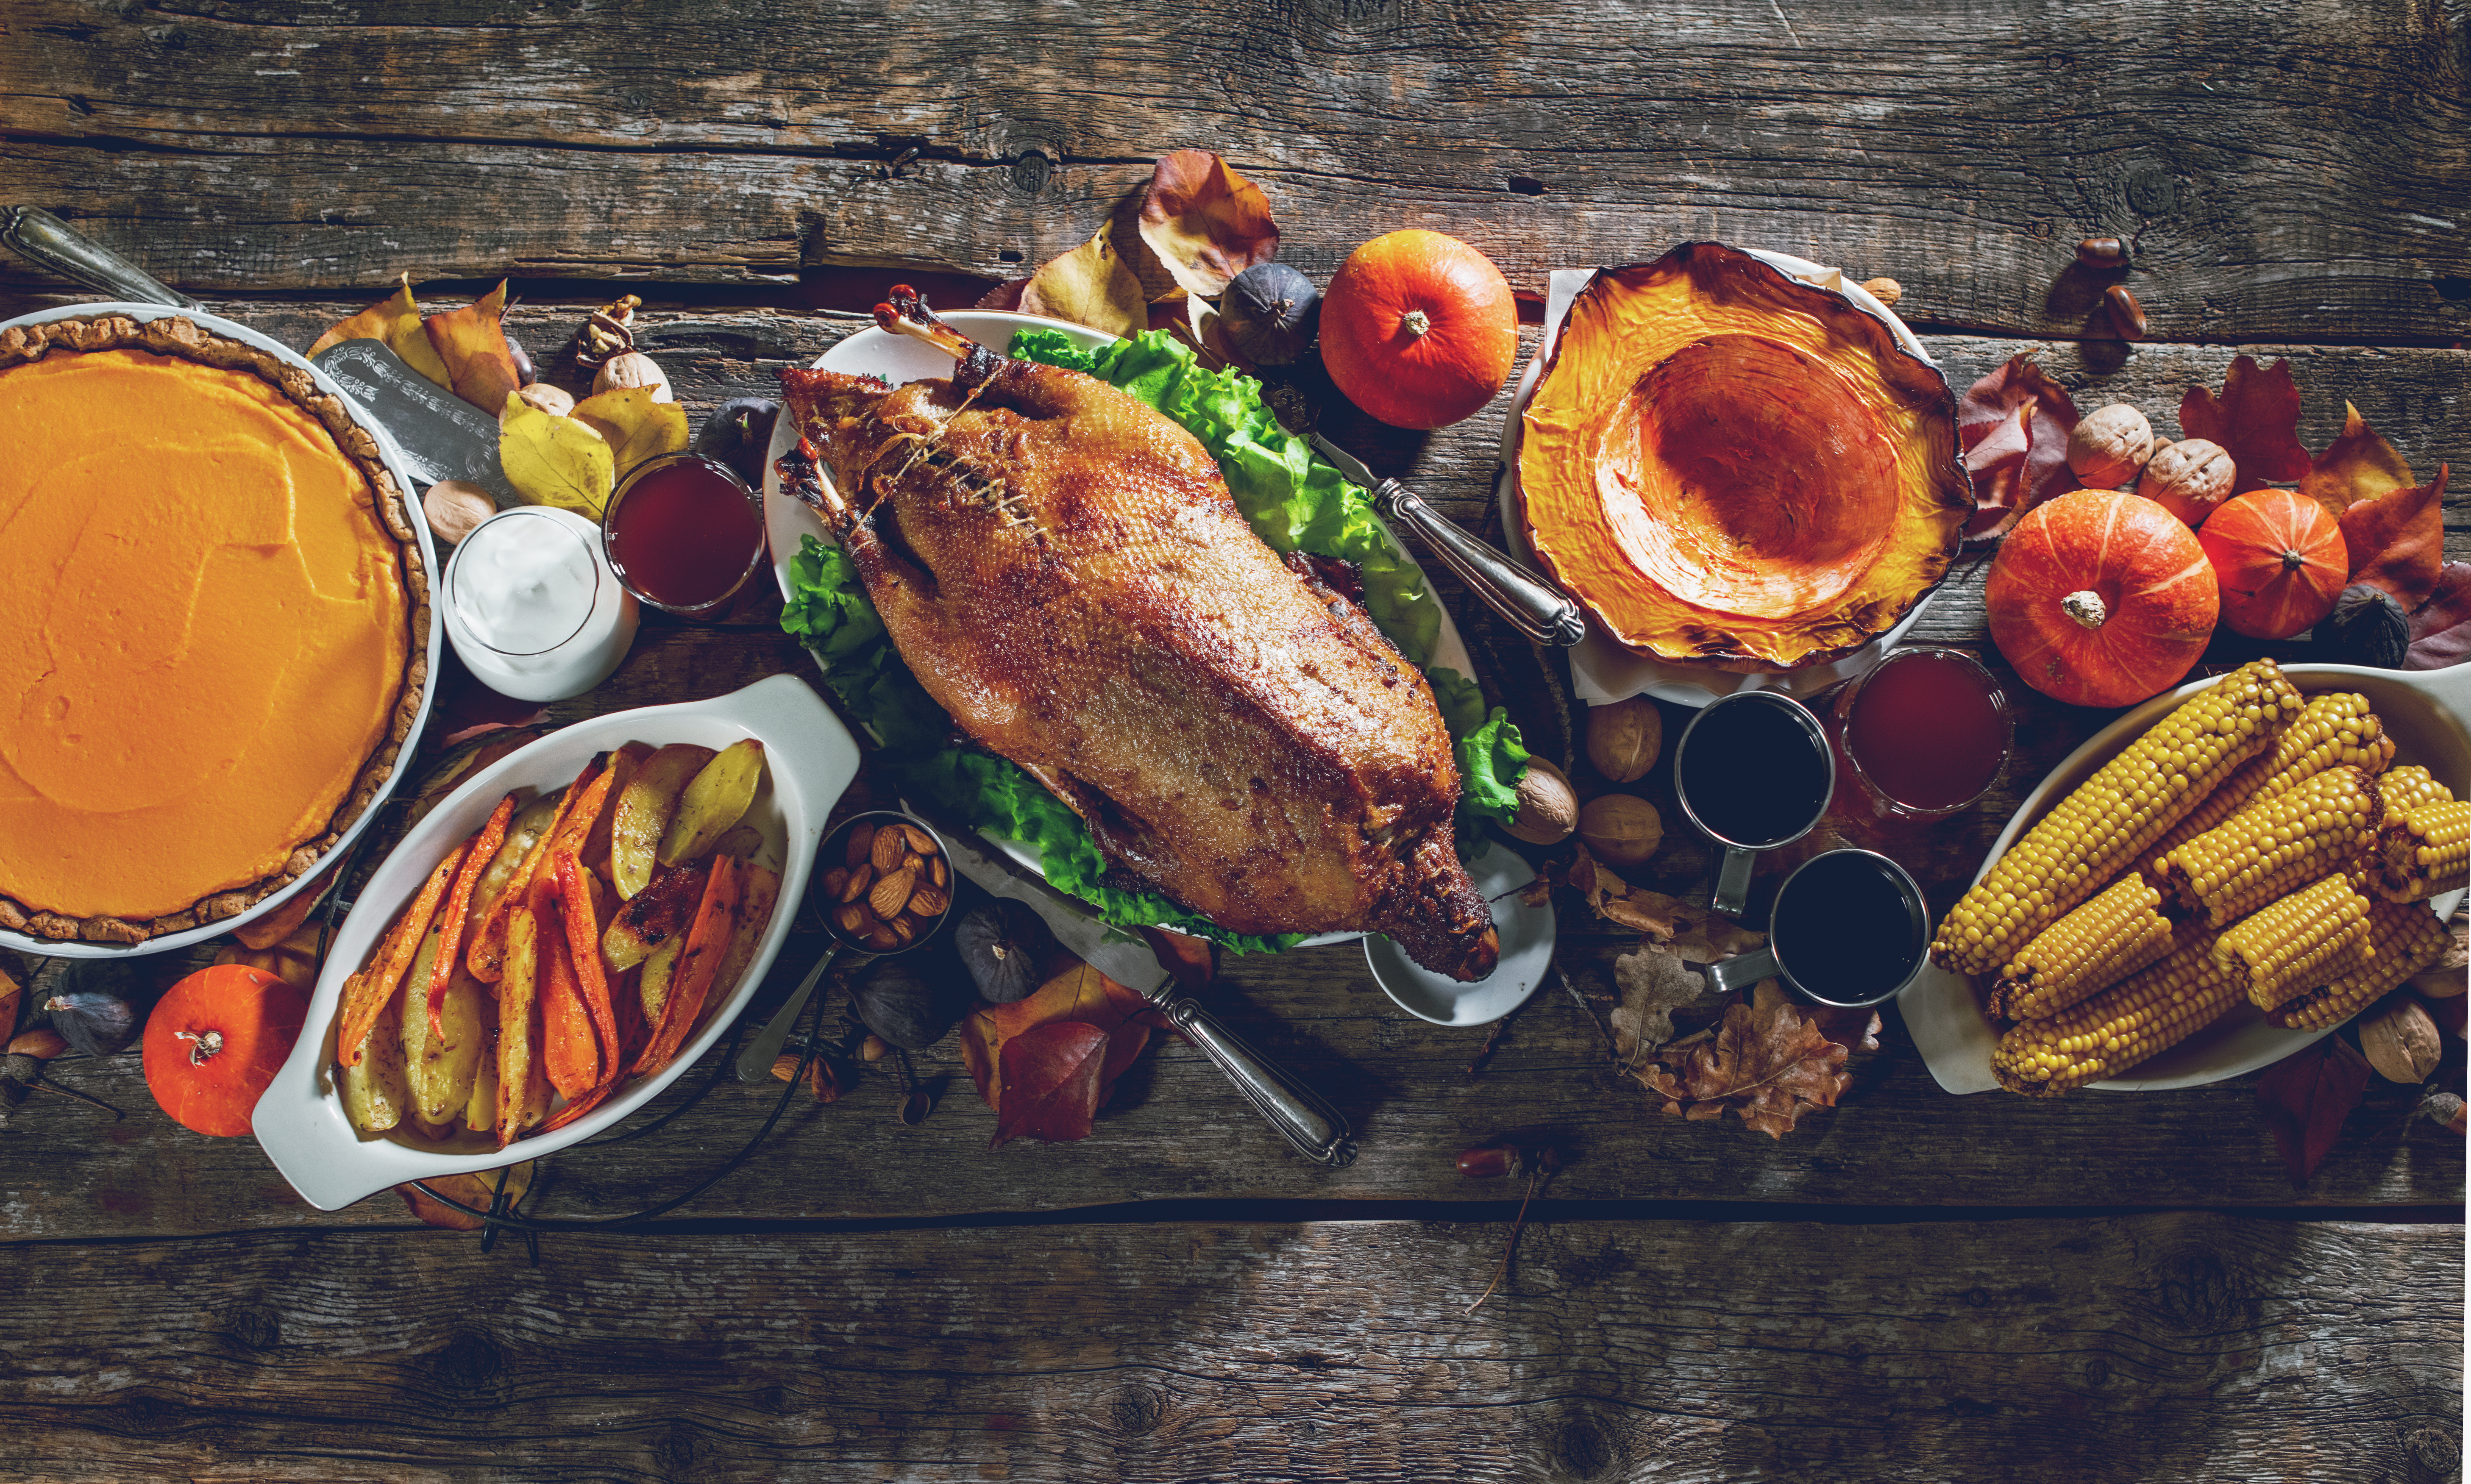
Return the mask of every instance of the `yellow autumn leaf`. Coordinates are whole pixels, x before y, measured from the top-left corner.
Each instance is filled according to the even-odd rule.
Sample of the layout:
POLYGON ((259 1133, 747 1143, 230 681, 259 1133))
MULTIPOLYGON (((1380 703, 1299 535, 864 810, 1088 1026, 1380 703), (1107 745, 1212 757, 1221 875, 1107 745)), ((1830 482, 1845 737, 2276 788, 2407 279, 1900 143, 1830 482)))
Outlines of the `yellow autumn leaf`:
POLYGON ((2341 436, 2316 459, 2299 484, 2299 493, 2319 503, 2330 514, 2340 517, 2350 506, 2417 485, 2411 467, 2389 443, 2367 425, 2355 407, 2345 402, 2346 421, 2341 436))
POLYGON ((422 327, 448 373, 450 389, 459 397, 485 412, 498 408, 506 396, 522 385, 502 327, 507 286, 503 280, 491 293, 463 309, 428 318, 422 327))
POLYGON ((1065 319, 1126 339, 1147 326, 1147 300, 1139 276, 1116 249, 1104 226, 1089 242, 1042 265, 1024 288, 1021 304, 1022 312, 1065 319))
POLYGON ((571 415, 594 428, 611 448, 615 470, 622 477, 643 459, 686 449, 690 436, 686 411, 675 403, 655 401, 654 388, 624 388, 598 393, 578 402, 571 415))
POLYGON ((502 468, 509 484, 526 502, 572 509, 598 521, 614 484, 614 465, 611 447, 599 431, 581 420, 539 411, 509 391, 501 418, 500 446, 502 468))
POLYGON ((332 327, 310 347, 308 354, 312 359, 334 344, 356 339, 375 340, 388 346, 411 367, 441 388, 452 388, 448 369, 430 341, 413 299, 407 273, 400 277, 397 293, 332 327))

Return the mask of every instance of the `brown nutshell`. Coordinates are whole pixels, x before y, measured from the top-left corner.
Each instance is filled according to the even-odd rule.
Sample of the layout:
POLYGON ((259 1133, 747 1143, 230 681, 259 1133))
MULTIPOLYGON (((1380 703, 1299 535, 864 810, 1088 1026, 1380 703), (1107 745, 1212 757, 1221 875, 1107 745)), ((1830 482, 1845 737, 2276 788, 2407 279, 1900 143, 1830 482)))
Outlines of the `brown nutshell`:
POLYGON ((2112 285, 2104 292, 2105 304, 2116 336, 2123 341, 2137 342, 2145 339, 2149 328, 2146 315, 2135 296, 2123 285, 2112 285))
POLYGON ((1653 767, 1661 751, 1661 716, 1655 703, 1644 696, 1634 696, 1612 704, 1589 709, 1585 744, 1591 766, 1612 783, 1630 783, 1643 776, 1653 767))

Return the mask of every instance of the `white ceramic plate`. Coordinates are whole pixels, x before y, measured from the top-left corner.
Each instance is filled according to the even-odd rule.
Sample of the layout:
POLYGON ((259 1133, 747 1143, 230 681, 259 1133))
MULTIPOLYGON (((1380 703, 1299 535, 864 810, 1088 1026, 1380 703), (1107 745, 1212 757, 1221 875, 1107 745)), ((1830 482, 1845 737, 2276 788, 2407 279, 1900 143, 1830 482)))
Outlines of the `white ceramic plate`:
POLYGON ((1504 1017, 1531 998, 1541 983, 1551 962, 1556 935, 1556 917, 1550 903, 1532 907, 1519 902, 1514 893, 1536 879, 1534 870, 1519 855, 1490 839, 1468 866, 1478 893, 1491 902, 1499 938, 1499 955, 1494 972, 1483 980, 1463 983, 1412 963, 1395 942, 1381 935, 1366 936, 1365 955, 1377 983, 1403 1011, 1433 1024, 1459 1027, 1482 1025, 1504 1017))
POLYGON ((695 1063, 741 1013, 776 957, 804 894, 830 811, 856 774, 857 744, 811 686, 794 675, 777 675, 720 697, 603 715, 564 727, 482 769, 440 802, 381 864, 335 938, 310 1003, 306 1030, 253 1113, 254 1134, 276 1167, 312 1205, 329 1211, 407 1180, 483 1170, 550 1153, 593 1136, 624 1119, 695 1063), (541 791, 568 786, 588 758, 630 741, 696 743, 718 749, 751 736, 765 747, 767 781, 746 817, 765 836, 764 864, 779 863, 783 879, 778 906, 750 967, 672 1064, 556 1132, 518 1142, 506 1151, 450 1152, 416 1147, 386 1137, 365 1138, 349 1123, 334 1080, 335 1021, 344 979, 356 971, 446 851, 483 825, 503 794, 519 788, 541 791))
MULTIPOLYGON (((101 314, 124 315, 142 323, 164 318, 185 318, 209 330, 251 344, 306 372, 319 389, 341 398, 376 439, 383 463, 399 487, 432 588, 431 624, 424 641, 428 656, 418 713, 390 770, 378 790, 321 860, 345 853, 378 814, 412 763, 432 702, 439 666, 442 607, 436 594, 440 567, 412 478, 401 453, 382 425, 367 416, 331 378, 299 355, 257 331, 213 315, 154 304, 106 302, 74 303, 0 321, 0 329, 101 314)), ((229 932, 282 905, 320 876, 316 871, 273 892, 242 912, 197 928, 159 935, 133 945, 54 940, 0 930, 0 946, 37 955, 69 958, 134 957, 179 949, 229 932)))
MULTIPOLYGON (((837 342, 813 363, 814 368, 877 377, 893 385, 951 375, 953 359, 915 338, 870 326, 837 342)), ((776 579, 785 599, 791 596, 789 564, 807 534, 830 541, 817 512, 782 492, 775 463, 796 442, 795 425, 784 411, 765 457, 765 511, 776 579)), ((941 313, 940 317, 966 338, 999 349, 1006 348, 1018 330, 1040 328, 1060 332, 1084 350, 1107 343, 1115 337, 1071 322, 1010 312, 970 310, 941 313)), ((1436 602, 1440 624, 1431 663, 1471 676, 1475 672, 1465 646, 1447 609, 1436 602)), ((989 836, 990 842, 1026 869, 1041 869, 1037 851, 1024 843, 989 836)), ((1352 941, 1365 934, 1342 931, 1306 938, 1299 947, 1352 941)), ((1414 559, 1385 525, 1393 548, 1414 559)))
MULTIPOLYGON (((2397 746, 2395 766, 2421 764, 2459 796, 2471 797, 2471 666, 2411 672, 2327 664, 2293 664, 2282 669, 2302 694, 2353 691, 2365 694, 2397 746)), ((1965 1094, 1995 1089, 1990 1061, 1997 1036, 1970 978, 1928 965, 1896 1001, 1904 1021, 1932 1073, 1946 1092, 1965 1094)), ((2155 1091, 2204 1085, 2270 1066, 2332 1032, 2275 1029, 2251 1006, 2240 1005, 2224 1021, 2122 1076, 2089 1085, 2105 1091, 2155 1091)), ((2187 696, 2215 682, 2203 679, 2136 706, 2079 748, 2042 779, 1995 840, 1976 881, 2066 791, 2075 788, 2187 696)), ((2450 915, 2461 893, 2447 893, 2432 905, 2442 915, 2450 915)))
MULTIPOLYGON (((1736 673, 1664 663, 1627 649, 1592 624, 1588 638, 1572 651, 1573 678, 1580 697, 1595 705, 1642 694, 1694 707, 1740 690, 1765 689, 1805 697, 1868 672, 1913 627, 1934 596, 1928 593, 1886 634, 1832 664, 1772 673, 1736 673)), ((1521 562, 1538 565, 1526 539, 1516 477, 1523 433, 1523 413, 1543 374, 1570 303, 1596 270, 1564 270, 1552 273, 1543 339, 1521 376, 1506 416, 1495 497, 1509 549, 1521 562)), ((1896 316, 1859 284, 1839 274, 1833 291, 1889 326, 1899 345, 1928 365, 1937 365, 1921 342, 1896 316)), ((1741 249, 1796 278, 1822 288, 1834 271, 1806 259, 1756 248, 1741 249)))

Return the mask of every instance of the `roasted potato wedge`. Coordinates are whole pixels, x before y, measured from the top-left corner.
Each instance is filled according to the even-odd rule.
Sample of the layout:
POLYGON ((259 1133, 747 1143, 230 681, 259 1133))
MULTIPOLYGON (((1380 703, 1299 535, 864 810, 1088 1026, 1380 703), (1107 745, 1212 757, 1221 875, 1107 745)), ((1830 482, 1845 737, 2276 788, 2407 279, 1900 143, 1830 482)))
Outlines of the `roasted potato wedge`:
POLYGON ((647 886, 615 912, 601 939, 602 957, 612 972, 624 972, 641 963, 660 945, 687 929, 702 894, 704 868, 693 865, 660 867, 647 886))
POLYGON ((403 1027, 404 1056, 414 1116, 426 1124, 451 1125, 459 1121, 468 1105, 479 1060, 487 1039, 483 1008, 487 1003, 486 994, 465 967, 458 965, 438 1008, 442 1036, 431 1032, 426 1001, 406 994, 404 1013, 398 1019, 403 1027))
MULTIPOLYGON (((582 864, 597 871, 605 869, 610 857, 616 815, 614 808, 604 808, 584 838, 577 857, 582 864)), ((607 767, 613 777, 611 798, 621 798, 635 774, 656 750, 648 743, 631 741, 609 755, 607 767)))
POLYGON ((647 955, 639 981, 639 992, 644 1019, 657 1033, 674 978, 674 972, 686 943, 686 934, 676 932, 647 955))
POLYGON ((498 852, 485 868, 474 891, 469 911, 467 933, 477 934, 482 929, 530 856, 531 851, 557 817, 565 790, 557 790, 541 797, 517 813, 498 852))
POLYGON ((765 762, 762 742, 749 738, 731 744, 711 760, 687 785, 660 840, 656 860, 663 865, 676 865, 709 855, 717 841, 744 816, 762 780, 765 762))
POLYGON ((474 1132, 489 1132, 494 1128, 498 1113, 499 1084, 497 1062, 493 1048, 485 1048, 477 1061, 471 1093, 463 1113, 462 1127, 474 1132))
MULTIPOLYGON (((353 1125, 365 1134, 382 1134, 401 1127, 410 1112, 412 1102, 401 1038, 401 1019, 398 1003, 384 1005, 366 1035, 355 1064, 339 1068, 337 1085, 353 1125)), ((434 963, 438 935, 433 932, 424 941, 412 968, 424 977, 434 963)))
POLYGON ((638 768, 617 802, 609 857, 610 876, 621 896, 629 899, 645 890, 652 874, 656 854, 687 786, 717 756, 711 748, 680 743, 661 747, 638 768))
POLYGON ((723 834, 714 846, 714 854, 731 856, 742 861, 752 860, 765 847, 763 836, 754 826, 741 822, 723 834))

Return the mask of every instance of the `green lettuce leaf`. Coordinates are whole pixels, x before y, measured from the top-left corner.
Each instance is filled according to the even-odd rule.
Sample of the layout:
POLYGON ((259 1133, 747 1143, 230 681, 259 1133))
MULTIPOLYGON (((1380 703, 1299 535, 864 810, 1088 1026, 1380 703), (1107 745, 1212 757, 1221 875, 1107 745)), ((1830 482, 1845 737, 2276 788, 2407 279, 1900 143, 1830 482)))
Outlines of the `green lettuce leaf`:
POLYGON ((1436 702, 1448 733, 1454 741, 1464 739, 1486 722, 1487 715, 1480 689, 1475 681, 1447 667, 1433 667, 1425 671, 1435 695, 1436 702))
POLYGON ((1456 742, 1456 755, 1462 781, 1461 812, 1507 823, 1515 822, 1517 812, 1517 789, 1530 757, 1517 726, 1509 721, 1504 708, 1494 707, 1484 723, 1456 742))

